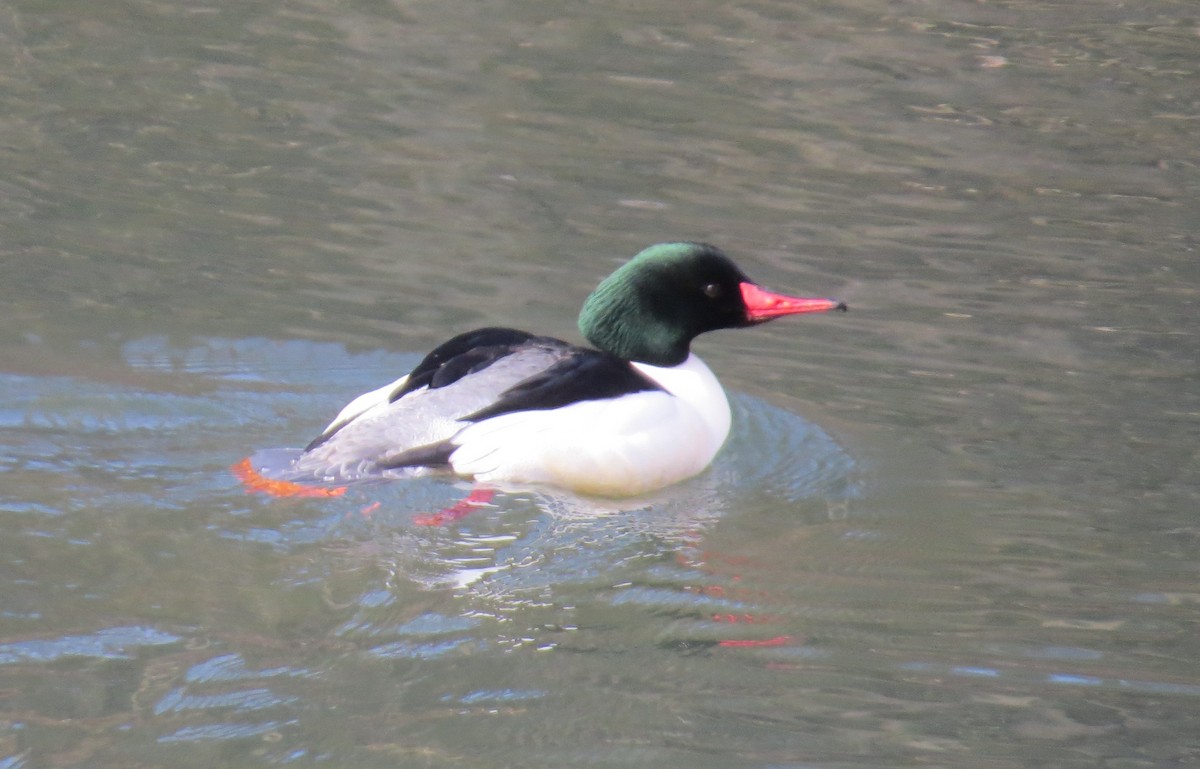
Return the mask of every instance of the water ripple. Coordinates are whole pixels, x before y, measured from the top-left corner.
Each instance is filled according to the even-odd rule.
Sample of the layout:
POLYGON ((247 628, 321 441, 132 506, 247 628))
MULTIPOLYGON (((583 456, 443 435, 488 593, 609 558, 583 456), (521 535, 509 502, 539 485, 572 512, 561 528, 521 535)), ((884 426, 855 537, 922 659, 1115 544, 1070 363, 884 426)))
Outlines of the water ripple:
POLYGON ((52 639, 40 639, 0 644, 0 664, 10 664, 32 662, 51 662, 70 657, 90 657, 104 659, 131 659, 143 647, 166 646, 183 641, 180 636, 144 626, 129 626, 104 629, 92 634, 64 636, 52 639))

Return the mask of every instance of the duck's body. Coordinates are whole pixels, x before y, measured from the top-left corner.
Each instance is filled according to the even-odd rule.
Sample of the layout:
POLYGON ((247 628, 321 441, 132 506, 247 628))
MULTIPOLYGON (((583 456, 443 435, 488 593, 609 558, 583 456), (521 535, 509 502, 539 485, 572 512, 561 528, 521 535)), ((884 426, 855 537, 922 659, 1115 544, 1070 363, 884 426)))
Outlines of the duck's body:
POLYGON ((730 412, 725 393, 708 367, 688 349, 692 337, 711 329, 752 325, 779 315, 844 308, 840 303, 772 295, 755 286, 717 249, 702 244, 674 243, 649 248, 601 284, 584 305, 579 327, 598 350, 512 329, 484 328, 457 336, 432 351, 408 375, 351 401, 294 462, 296 476, 343 479, 396 471, 440 469, 487 484, 547 484, 586 494, 621 497, 646 493, 694 476, 707 468, 730 432, 730 412))

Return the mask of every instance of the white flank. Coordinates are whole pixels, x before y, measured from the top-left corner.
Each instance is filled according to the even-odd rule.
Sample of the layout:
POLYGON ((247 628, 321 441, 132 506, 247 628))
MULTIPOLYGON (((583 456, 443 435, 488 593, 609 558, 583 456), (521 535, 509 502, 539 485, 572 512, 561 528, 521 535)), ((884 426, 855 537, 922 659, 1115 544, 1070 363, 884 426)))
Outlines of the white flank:
POLYGON ((692 354, 684 363, 672 368, 633 364, 667 391, 643 391, 611 399, 584 401, 555 409, 504 414, 464 428, 453 440, 461 447, 450 457, 454 471, 482 482, 548 483, 585 494, 620 497, 647 493, 698 474, 708 466, 726 438, 730 427, 730 410, 724 391, 706 365, 692 354))

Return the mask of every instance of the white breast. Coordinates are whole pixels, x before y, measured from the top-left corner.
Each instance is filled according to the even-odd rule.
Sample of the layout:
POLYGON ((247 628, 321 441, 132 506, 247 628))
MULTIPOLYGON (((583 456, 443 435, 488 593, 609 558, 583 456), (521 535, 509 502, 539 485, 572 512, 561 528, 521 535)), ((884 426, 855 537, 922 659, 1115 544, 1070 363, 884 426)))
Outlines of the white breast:
POLYGON ((690 353, 683 363, 673 367, 658 367, 636 362, 631 364, 652 379, 682 402, 688 404, 704 419, 717 443, 717 449, 724 442, 730 429, 731 415, 727 397, 721 385, 707 365, 696 355, 690 353))

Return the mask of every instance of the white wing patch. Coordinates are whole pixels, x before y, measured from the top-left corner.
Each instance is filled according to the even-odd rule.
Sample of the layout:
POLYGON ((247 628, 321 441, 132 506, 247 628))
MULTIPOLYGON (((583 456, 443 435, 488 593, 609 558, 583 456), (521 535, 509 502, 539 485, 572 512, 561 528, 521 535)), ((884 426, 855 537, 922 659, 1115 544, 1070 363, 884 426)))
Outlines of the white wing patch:
POLYGON ((401 388, 408 379, 408 375, 404 375, 388 385, 363 394, 355 398, 341 410, 326 428, 322 432, 323 436, 343 426, 369 410, 387 403, 392 393, 401 388))

